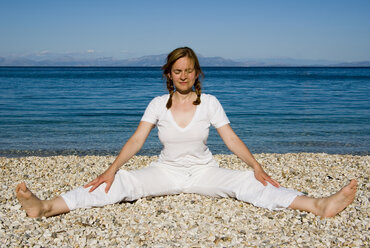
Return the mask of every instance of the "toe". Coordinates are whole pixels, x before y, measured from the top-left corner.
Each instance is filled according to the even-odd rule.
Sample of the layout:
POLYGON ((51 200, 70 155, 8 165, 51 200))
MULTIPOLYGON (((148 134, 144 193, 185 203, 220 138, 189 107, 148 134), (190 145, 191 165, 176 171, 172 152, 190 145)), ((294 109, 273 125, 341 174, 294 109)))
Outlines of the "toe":
POLYGON ((23 183, 18 184, 16 188, 16 191, 18 192, 21 191, 19 190, 26 191, 27 188, 25 182, 21 182, 23 183))

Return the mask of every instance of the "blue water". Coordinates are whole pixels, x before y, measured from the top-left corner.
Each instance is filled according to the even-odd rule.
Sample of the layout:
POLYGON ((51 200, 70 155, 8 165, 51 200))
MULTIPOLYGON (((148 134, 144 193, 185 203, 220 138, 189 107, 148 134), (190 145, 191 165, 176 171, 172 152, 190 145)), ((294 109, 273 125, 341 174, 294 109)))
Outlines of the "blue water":
MULTIPOLYGON (((116 154, 134 131, 148 103, 153 97, 166 93, 165 83, 162 78, 160 68, 138 68, 60 67, 44 68, 0 67, 0 155, 5 156, 67 154, 116 154)), ((344 154, 370 154, 370 68, 203 68, 205 73, 203 84, 203 92, 215 95, 221 101, 235 131, 254 153, 267 152, 285 153, 290 152, 320 152, 344 154)), ((152 155, 159 153, 161 146, 158 140, 156 130, 153 130, 140 154, 152 155)), ((207 143, 213 153, 230 153, 213 128, 207 143)))

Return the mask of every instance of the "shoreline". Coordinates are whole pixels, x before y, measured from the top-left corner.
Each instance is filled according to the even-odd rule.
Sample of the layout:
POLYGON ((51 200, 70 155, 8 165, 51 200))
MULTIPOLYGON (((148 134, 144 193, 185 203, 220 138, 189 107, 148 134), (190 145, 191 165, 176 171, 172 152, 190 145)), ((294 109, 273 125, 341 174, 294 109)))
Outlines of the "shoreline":
MULTIPOLYGON (((37 157, 69 156, 117 156, 120 151, 96 150, 73 150, 75 149, 67 150, 44 150, 0 150, 0 157, 7 158, 37 157)), ((316 154, 339 155, 364 156, 370 156, 370 151, 364 151, 348 153, 339 153, 317 152, 296 152, 252 152, 252 154, 281 154, 279 155, 288 154, 316 154)), ((137 156, 155 156, 159 155, 161 150, 156 149, 148 149, 137 153, 137 156)), ((212 156, 219 155, 231 155, 233 154, 229 151, 224 153, 216 153, 212 156)))
MULTIPOLYGON (((140 199, 134 202, 125 202, 106 206, 101 208, 79 209, 63 215, 47 218, 31 219, 21 210, 14 193, 16 185, 22 181, 41 199, 48 199, 86 183, 101 173, 114 160, 115 156, 86 155, 52 156, 47 157, 31 156, 14 158, 0 157, 1 177, 0 238, 0 242, 8 247, 31 246, 70 246, 187 247, 195 246, 208 247, 223 246, 230 247, 257 246, 274 247, 278 246, 339 247, 344 246, 365 247, 369 245, 368 213, 370 209, 368 196, 370 168, 370 156, 317 153, 261 153, 253 155, 263 166, 266 172, 285 187, 293 188, 314 197, 325 196, 334 193, 355 177, 358 181, 358 190, 355 201, 337 216, 331 219, 322 219, 309 213, 286 209, 279 211, 270 211, 230 198, 215 198, 193 194, 184 194, 140 199)), ((216 154, 215 158, 222 167, 243 170, 250 169, 234 155, 216 154)), ((158 156, 135 156, 120 169, 133 169, 145 167, 158 156)))

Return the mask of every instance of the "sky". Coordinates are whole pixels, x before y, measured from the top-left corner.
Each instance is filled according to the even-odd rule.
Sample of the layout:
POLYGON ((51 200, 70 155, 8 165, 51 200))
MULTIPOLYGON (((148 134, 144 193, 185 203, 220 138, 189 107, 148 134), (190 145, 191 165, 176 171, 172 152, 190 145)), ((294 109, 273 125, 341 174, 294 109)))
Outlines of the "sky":
POLYGON ((287 57, 301 59, 312 59, 349 62, 370 60, 370 1, 350 0, 324 0, 271 0, 239 1, 203 0, 173 1, 149 0, 123 1, 71 0, 56 1, 1 0, 0 5, 0 56, 50 56, 54 54, 75 54, 80 56, 101 57, 112 57, 120 59, 138 57, 146 55, 166 54, 179 46, 189 46, 202 56, 219 56, 230 59, 287 57))

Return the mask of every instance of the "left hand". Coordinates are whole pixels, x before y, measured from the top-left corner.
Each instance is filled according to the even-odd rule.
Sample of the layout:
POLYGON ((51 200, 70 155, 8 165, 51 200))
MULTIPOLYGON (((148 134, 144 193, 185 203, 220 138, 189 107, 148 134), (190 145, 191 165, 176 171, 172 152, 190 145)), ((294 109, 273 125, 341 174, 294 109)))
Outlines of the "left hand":
POLYGON ((259 181, 265 186, 267 186, 267 182, 271 183, 272 185, 276 187, 280 187, 280 184, 269 176, 261 167, 259 168, 254 169, 254 174, 255 178, 259 181))
POLYGON ((88 191, 91 192, 95 190, 95 189, 101 185, 101 184, 106 183, 105 192, 107 194, 114 180, 115 176, 115 171, 110 169, 106 170, 106 171, 96 178, 89 183, 84 186, 84 188, 86 188, 90 187, 92 188, 88 191))

